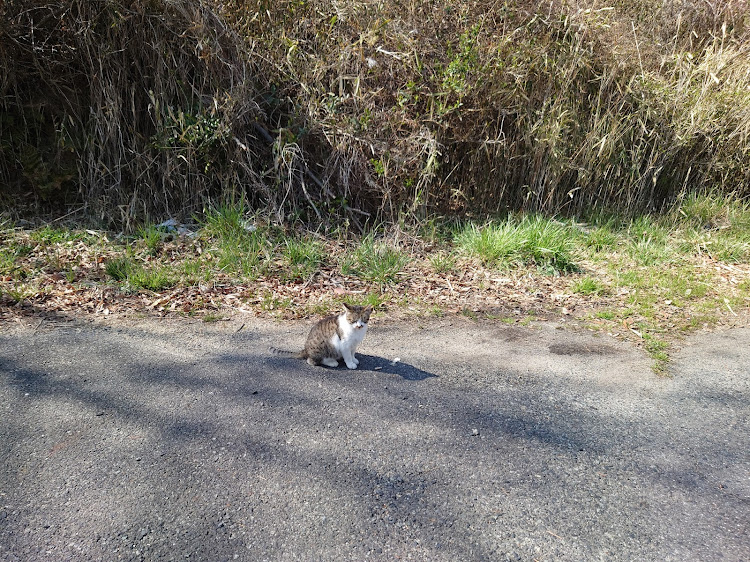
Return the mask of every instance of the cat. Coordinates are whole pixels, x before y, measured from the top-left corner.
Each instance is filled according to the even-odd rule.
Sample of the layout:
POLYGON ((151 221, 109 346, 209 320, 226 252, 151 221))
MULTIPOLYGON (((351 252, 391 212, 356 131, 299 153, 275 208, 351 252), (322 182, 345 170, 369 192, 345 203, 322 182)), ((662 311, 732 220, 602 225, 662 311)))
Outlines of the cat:
POLYGON ((324 365, 330 367, 337 367, 339 360, 343 358, 348 369, 356 369, 360 361, 355 356, 356 347, 362 342, 367 331, 367 326, 372 309, 371 305, 366 307, 344 303, 344 311, 337 315, 331 315, 321 320, 313 326, 308 336, 303 350, 297 353, 271 348, 277 354, 289 354, 296 358, 305 359, 311 366, 324 365))

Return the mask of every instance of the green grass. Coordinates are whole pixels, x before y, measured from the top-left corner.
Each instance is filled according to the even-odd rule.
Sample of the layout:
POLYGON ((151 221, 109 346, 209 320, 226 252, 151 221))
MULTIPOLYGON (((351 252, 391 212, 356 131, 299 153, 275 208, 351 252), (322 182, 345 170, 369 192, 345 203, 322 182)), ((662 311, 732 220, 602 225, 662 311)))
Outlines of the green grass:
POLYGON ((203 223, 202 236, 208 239, 218 257, 218 269, 223 272, 250 279, 254 279, 261 275, 271 259, 270 242, 265 230, 257 228, 252 222, 245 218, 244 206, 235 205, 226 205, 211 209, 207 213, 203 223))
POLYGON ((224 320, 225 316, 221 314, 217 313, 207 313, 201 318, 204 323, 212 323, 224 320))
POLYGON ((173 287, 178 283, 178 278, 173 269, 166 265, 150 265, 146 267, 133 261, 133 259, 128 257, 119 257, 107 262, 105 266, 105 273, 115 281, 122 283, 133 289, 144 289, 156 292, 173 287))
POLYGON ((124 257, 119 257, 108 261, 105 265, 105 273, 114 280, 120 282, 124 281, 129 277, 130 273, 135 267, 131 259, 124 257))
POLYGON ((14 302, 17 303, 23 302, 24 300, 32 298, 44 292, 42 288, 41 290, 35 283, 18 283, 2 292, 14 302))
POLYGON ((27 268, 20 264, 22 259, 30 255, 34 248, 27 244, 13 240, 0 246, 0 275, 8 275, 17 278, 24 278, 28 276, 27 268))
POLYGON ((348 304, 363 306, 370 306, 374 311, 384 306, 388 299, 384 294, 378 291, 371 291, 362 297, 360 296, 348 296, 343 299, 348 304))
POLYGON ((212 269, 210 265, 203 260, 194 258, 188 258, 175 266, 175 274, 179 276, 182 284, 189 285, 196 285, 201 282, 205 282, 210 281, 212 274, 212 269))
POLYGON ((627 249, 629 255, 638 265, 649 266, 654 266, 673 260, 676 256, 674 249, 669 243, 668 230, 652 217, 648 215, 638 217, 632 221, 627 229, 628 244, 627 249))
POLYGON ((156 256, 158 253, 162 245, 162 233, 153 224, 140 229, 139 234, 142 241, 144 242, 148 252, 152 256, 156 256))
POLYGON ((65 242, 74 238, 73 234, 69 229, 61 228, 57 228, 49 226, 45 226, 33 231, 30 236, 31 239, 44 244, 53 244, 65 242))
POLYGON ((715 259, 727 263, 747 263, 750 259, 750 233, 744 233, 741 238, 733 233, 727 234, 720 234, 705 242, 705 248, 708 254, 715 259))
POLYGON ((456 255, 446 252, 439 251, 429 256, 429 261, 434 271, 439 274, 443 274, 451 272, 455 269, 457 261, 456 255))
POLYGON ((279 312, 291 309, 292 305, 291 299, 287 297, 279 297, 275 295, 270 291, 265 291, 262 297, 260 306, 264 310, 269 312, 274 311, 279 312))
POLYGON ((324 261, 325 254, 323 244, 317 240, 306 238, 287 238, 281 245, 282 255, 288 264, 288 268, 284 276, 290 279, 305 279, 317 272, 324 261))
POLYGON ((398 283, 400 274, 407 263, 408 257, 399 249, 383 241, 377 241, 373 235, 368 235, 362 239, 356 248, 343 259, 340 265, 342 273, 346 275, 353 275, 381 286, 398 283))
POLYGON ((603 310, 605 311, 600 311, 596 312, 594 316, 597 318, 605 320, 613 320, 617 317, 617 313, 613 311, 609 310, 603 310))
POLYGON ((578 270, 572 255, 577 235, 575 230, 564 224, 537 216, 524 216, 519 219, 511 217, 502 222, 492 222, 480 227, 473 224, 466 225, 456 233, 455 240, 457 246, 467 253, 480 258, 484 264, 510 268, 514 264, 533 265, 552 272, 570 272, 578 270))
POLYGON ((616 247, 618 240, 617 234, 608 226, 597 226, 584 236, 584 245, 595 252, 606 252, 616 247))
POLYGON ((606 293, 606 287, 599 281, 591 277, 587 277, 579 280, 573 284, 572 289, 574 293, 585 295, 600 295, 606 293))
POLYGON ((29 236, 30 240, 49 246, 59 244, 82 241, 89 245, 94 245, 99 241, 99 237, 90 233, 85 230, 73 229, 61 226, 56 226, 46 225, 42 227, 32 230, 29 236))
POLYGON ((173 287, 177 284, 177 280, 171 268, 167 266, 154 266, 150 267, 139 267, 130 272, 127 279, 128 283, 134 288, 139 289, 144 289, 157 292, 173 287))
POLYGON ((750 203, 741 201, 728 195, 716 193, 711 193, 704 195, 693 193, 689 193, 676 204, 666 219, 671 220, 674 225, 680 227, 690 227, 703 230, 713 230, 727 227, 747 230, 750 226, 750 203))
POLYGON ((665 374, 670 359, 668 351, 670 346, 669 343, 658 337, 650 333, 644 332, 643 337, 646 351, 654 361, 652 368, 658 374, 665 374))

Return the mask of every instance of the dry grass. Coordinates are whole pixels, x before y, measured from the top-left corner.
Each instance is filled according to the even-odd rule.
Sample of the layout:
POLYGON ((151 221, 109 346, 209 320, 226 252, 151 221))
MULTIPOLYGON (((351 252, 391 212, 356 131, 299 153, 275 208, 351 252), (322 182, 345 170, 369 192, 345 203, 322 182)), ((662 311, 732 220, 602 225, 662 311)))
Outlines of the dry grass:
POLYGON ((479 215, 511 209, 573 215, 600 208, 633 214, 662 208, 690 192, 720 191, 742 198, 750 195, 750 40, 747 1, 616 2, 609 6, 573 1, 431 2, 313 0, 266 2, 251 0, 7 1, 1 7, 0 178, 8 207, 16 194, 32 192, 37 205, 59 215, 77 209, 91 221, 132 231, 148 220, 187 217, 221 201, 240 201, 267 211, 277 222, 294 221, 360 229, 404 216, 420 219, 439 213, 479 215))

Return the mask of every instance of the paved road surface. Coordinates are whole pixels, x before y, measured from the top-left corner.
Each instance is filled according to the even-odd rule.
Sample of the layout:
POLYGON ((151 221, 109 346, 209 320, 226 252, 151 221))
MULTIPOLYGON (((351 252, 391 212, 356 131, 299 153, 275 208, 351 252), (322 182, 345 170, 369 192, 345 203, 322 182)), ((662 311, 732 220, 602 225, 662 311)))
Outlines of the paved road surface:
POLYGON ((673 378, 656 377, 643 354, 609 337, 557 329, 552 325, 524 328, 456 319, 389 325, 374 323, 363 345, 360 370, 314 368, 294 359, 269 355, 269 345, 295 348, 303 343, 308 323, 279 324, 239 318, 215 325, 173 320, 101 324, 32 323, 29 327, 0 326, 0 560, 428 560, 432 561, 497 560, 750 560, 750 329, 698 335, 688 340, 673 366, 673 378))

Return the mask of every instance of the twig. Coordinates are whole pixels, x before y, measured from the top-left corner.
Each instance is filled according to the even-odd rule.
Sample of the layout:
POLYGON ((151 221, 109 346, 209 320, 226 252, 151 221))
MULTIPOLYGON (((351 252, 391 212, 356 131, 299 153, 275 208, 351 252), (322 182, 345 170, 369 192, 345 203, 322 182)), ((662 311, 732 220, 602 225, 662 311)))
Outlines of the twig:
POLYGON ((641 70, 642 77, 646 76, 645 75, 642 62, 640 50, 635 28, 634 23, 635 22, 631 21, 632 30, 634 35, 635 43, 639 61, 639 65, 641 70))
POLYGON ((450 290, 451 294, 451 295, 455 297, 455 292, 451 283, 450 284, 450 280, 446 277, 445 281, 446 281, 450 290))
POLYGON ((723 299, 725 304, 731 313, 735 316, 737 316, 737 315, 731 307, 727 298, 725 298, 723 299))
POLYGON ((71 215, 79 212, 85 209, 85 205, 79 208, 72 211, 64 215, 54 219, 48 222, 53 223, 59 221, 71 215))
MULTIPOLYGON (((315 182, 328 196, 333 197, 333 195, 320 179, 312 172, 303 157, 302 162, 303 170, 313 182, 315 182)), ((267 143, 272 144, 275 142, 273 138, 267 130, 261 124, 256 122, 253 125, 256 130, 267 143)))

